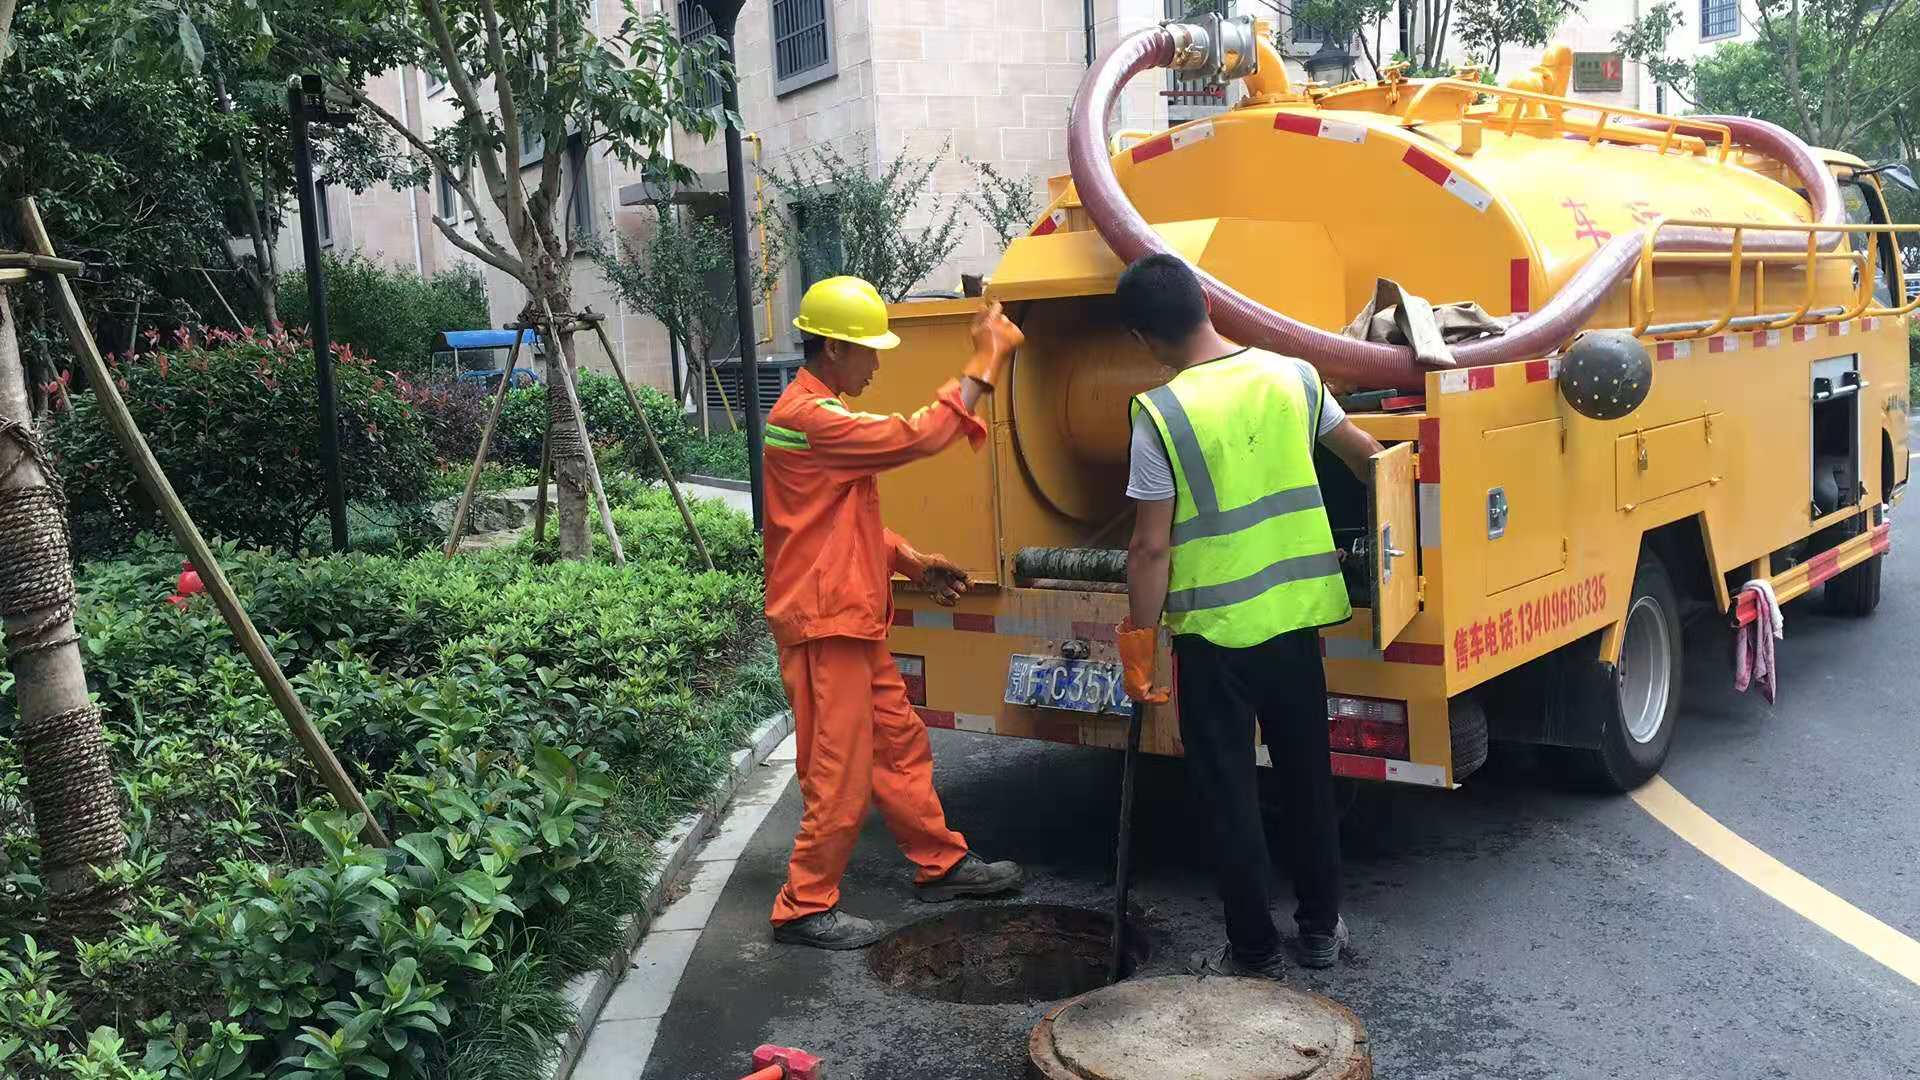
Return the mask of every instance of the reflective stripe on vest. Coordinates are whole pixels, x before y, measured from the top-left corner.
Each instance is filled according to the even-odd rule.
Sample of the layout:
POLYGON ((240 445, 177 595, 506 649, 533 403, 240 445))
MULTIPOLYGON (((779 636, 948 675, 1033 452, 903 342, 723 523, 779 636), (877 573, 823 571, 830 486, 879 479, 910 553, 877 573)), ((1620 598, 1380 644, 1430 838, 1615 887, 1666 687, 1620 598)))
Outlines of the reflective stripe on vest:
POLYGON ((1325 392, 1315 371, 1303 362, 1250 349, 1184 370, 1169 383, 1135 397, 1134 408, 1148 411, 1166 446, 1175 477, 1176 499, 1166 623, 1173 633, 1195 633, 1226 647, 1247 647, 1288 631, 1343 622, 1352 614, 1311 459, 1325 392))

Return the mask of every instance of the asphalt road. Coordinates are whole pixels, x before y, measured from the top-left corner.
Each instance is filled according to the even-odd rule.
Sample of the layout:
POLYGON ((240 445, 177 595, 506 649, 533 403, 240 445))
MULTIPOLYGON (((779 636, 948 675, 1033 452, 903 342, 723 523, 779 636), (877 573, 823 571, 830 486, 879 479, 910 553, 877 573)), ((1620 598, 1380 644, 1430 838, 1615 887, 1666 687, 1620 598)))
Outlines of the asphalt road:
MULTIPOLYGON (((1348 851, 1346 915, 1356 934, 1355 957, 1329 972, 1296 972, 1296 981, 1350 1005, 1367 1024, 1381 1078, 1713 1077, 1920 1077, 1920 988, 1727 871, 1625 797, 1567 793, 1526 752, 1496 753, 1495 761, 1458 792, 1386 789, 1386 821, 1348 851)), ((1902 933, 1920 939, 1920 662, 1920 551, 1895 543, 1878 615, 1864 622, 1828 618, 1805 604, 1789 606, 1780 702, 1732 694, 1726 636, 1708 627, 1690 634, 1686 706, 1665 779, 1736 834, 1902 933)), ((660 1028, 646 1080, 737 1080, 750 1048, 765 1041, 802 1046, 825 1057, 835 1080, 1015 1080, 1023 1075, 1026 1035, 1046 1006, 975 1006, 932 1002, 881 988, 858 953, 825 955, 771 944, 765 921, 800 807, 791 787, 741 859, 660 1028)), ((1031 881, 1020 902, 1107 905, 1119 755, 1015 740, 935 732, 938 779, 952 821, 984 855, 1023 861, 1031 881)), ((1222 935, 1206 852, 1176 762, 1151 761, 1141 776, 1136 895, 1155 949, 1142 973, 1169 973, 1222 935)), ((863 838, 846 884, 848 909, 902 925, 943 911, 913 902, 907 868, 876 819, 863 838)), ((1289 927, 1290 889, 1278 881, 1276 909, 1289 927)))

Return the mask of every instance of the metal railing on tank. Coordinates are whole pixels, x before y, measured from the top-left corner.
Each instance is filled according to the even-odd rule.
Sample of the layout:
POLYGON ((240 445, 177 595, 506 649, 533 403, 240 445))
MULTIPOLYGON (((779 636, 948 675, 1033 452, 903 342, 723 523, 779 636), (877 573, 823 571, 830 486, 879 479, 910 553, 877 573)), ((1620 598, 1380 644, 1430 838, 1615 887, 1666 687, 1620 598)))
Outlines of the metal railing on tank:
MULTIPOLYGON (((1834 233, 1868 237, 1920 231, 1920 224, 1880 224, 1757 223, 1727 220, 1674 218, 1658 220, 1645 232, 1641 256, 1630 279, 1629 314, 1633 334, 1671 340, 1711 336, 1729 330, 1775 331, 1797 326, 1849 321, 1861 317, 1903 316, 1920 306, 1920 295, 1901 304, 1876 303, 1874 290, 1881 244, 1869 241, 1863 250, 1821 250, 1823 235, 1832 246, 1834 233), (1654 276, 1659 267, 1690 266, 1713 267, 1726 266, 1727 292, 1722 310, 1711 319, 1656 323, 1654 276), (1711 230, 1730 234, 1728 251, 1656 251, 1657 239, 1665 229, 1711 230), (1822 267, 1844 263, 1853 269, 1855 296, 1850 304, 1815 307, 1822 267), (1776 274, 1797 273, 1802 279, 1798 303, 1790 308, 1767 310, 1766 281, 1769 266, 1776 274), (1806 250, 1747 251, 1746 244, 1751 233, 1800 234, 1806 236, 1806 250), (1742 312, 1742 296, 1750 267, 1753 284, 1750 311, 1742 312)), ((1904 274, 1893 276, 1889 294, 1904 297, 1904 274)))
POLYGON ((1584 137, 1590 145, 1607 142, 1654 147, 1661 154, 1674 151, 1698 157, 1711 152, 1716 162, 1727 162, 1733 143, 1732 131, 1724 125, 1620 106, 1595 104, 1539 91, 1450 79, 1423 81, 1405 108, 1401 125, 1411 127, 1423 122, 1422 107, 1437 90, 1462 97, 1462 119, 1478 108, 1490 122, 1488 128, 1503 120, 1505 134, 1516 135, 1523 127, 1584 137), (1614 119, 1646 121, 1647 127, 1617 125, 1614 119), (1714 136, 1713 140, 1681 133, 1681 127, 1714 136), (1584 122, 1568 114, 1591 114, 1598 119, 1584 122))

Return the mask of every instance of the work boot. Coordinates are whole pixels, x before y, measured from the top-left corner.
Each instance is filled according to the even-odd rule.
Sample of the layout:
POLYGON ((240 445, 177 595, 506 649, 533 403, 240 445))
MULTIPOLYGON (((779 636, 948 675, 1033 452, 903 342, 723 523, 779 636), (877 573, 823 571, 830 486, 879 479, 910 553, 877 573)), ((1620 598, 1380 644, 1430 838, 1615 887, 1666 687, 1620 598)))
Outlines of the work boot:
POLYGON ((774 927, 774 937, 777 942, 800 945, 826 950, 838 951, 863 949, 877 942, 887 932, 880 924, 845 912, 836 907, 774 927))
POLYGON ((1188 973, 1203 977, 1233 977, 1262 978, 1274 981, 1285 981, 1286 973, 1282 953, 1278 950, 1265 960, 1257 963, 1245 962, 1234 954, 1230 942, 1193 954, 1187 969, 1188 973))
POLYGON ((928 903, 941 903, 964 897, 986 897, 1017 890, 1022 883, 1023 875, 1020 867, 1012 861, 988 862, 969 852, 943 876, 933 881, 915 885, 919 900, 928 903))
POLYGON ((1350 932, 1343 918, 1338 918, 1333 934, 1301 933, 1295 947, 1299 963, 1308 968, 1323 969, 1332 967, 1336 962, 1341 950, 1350 946, 1351 938, 1350 932))

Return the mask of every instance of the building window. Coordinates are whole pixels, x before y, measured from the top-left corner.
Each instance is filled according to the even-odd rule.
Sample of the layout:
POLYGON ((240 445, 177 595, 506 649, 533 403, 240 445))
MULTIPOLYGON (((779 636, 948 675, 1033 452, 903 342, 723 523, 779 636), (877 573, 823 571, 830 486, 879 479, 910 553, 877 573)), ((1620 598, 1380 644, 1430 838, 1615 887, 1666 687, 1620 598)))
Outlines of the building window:
POLYGON ((437 199, 437 215, 450 223, 458 220, 459 203, 452 175, 442 171, 437 173, 436 195, 437 199))
MULTIPOLYGON (((683 44, 691 45, 714 36, 714 27, 710 16, 697 0, 678 0, 678 11, 681 40, 683 44)), ((693 95, 695 106, 703 108, 715 108, 722 102, 722 88, 718 79, 710 76, 704 80, 704 86, 696 89, 693 95)))
POLYGON ((317 234, 322 247, 333 247, 334 239, 328 195, 328 186, 324 183, 316 182, 314 192, 314 202, 317 234))
POLYGON ((1666 89, 1664 85, 1656 85, 1655 90, 1655 112, 1664 114, 1667 110, 1667 100, 1666 89))
POLYGON ((1703 40, 1735 35, 1739 28, 1739 0, 1702 0, 1701 17, 1701 36, 1703 40))
POLYGON ((426 84, 426 92, 428 96, 433 96, 446 87, 448 82, 445 72, 435 63, 425 68, 426 84))
POLYGON ((574 236, 578 239, 590 239, 594 231, 594 219, 590 167, 590 157, 580 137, 576 135, 568 140, 568 163, 571 175, 569 217, 574 236))
POLYGON ((836 73, 830 0, 771 0, 772 35, 775 64, 775 95, 781 95, 831 77, 836 73))
POLYGON ((523 169, 540 161, 545 152, 544 124, 537 116, 528 111, 523 111, 518 118, 520 149, 520 165, 523 169))
POLYGON ((1299 45, 1318 45, 1324 43, 1327 39, 1327 33, 1324 29, 1308 23, 1296 21, 1292 27, 1292 40, 1299 45))

